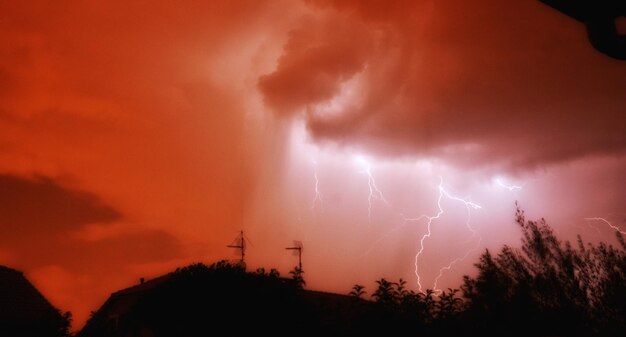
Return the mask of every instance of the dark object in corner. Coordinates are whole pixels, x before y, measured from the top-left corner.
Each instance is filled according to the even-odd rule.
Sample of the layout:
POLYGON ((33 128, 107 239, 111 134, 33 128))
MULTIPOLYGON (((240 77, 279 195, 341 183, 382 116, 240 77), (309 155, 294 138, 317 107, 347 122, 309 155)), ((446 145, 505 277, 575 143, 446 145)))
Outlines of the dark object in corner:
POLYGON ((589 40, 595 49, 615 59, 622 60, 626 60, 626 35, 620 34, 617 29, 615 22, 617 18, 626 16, 626 1, 590 0, 539 0, 542 2, 579 21, 585 24, 589 40))

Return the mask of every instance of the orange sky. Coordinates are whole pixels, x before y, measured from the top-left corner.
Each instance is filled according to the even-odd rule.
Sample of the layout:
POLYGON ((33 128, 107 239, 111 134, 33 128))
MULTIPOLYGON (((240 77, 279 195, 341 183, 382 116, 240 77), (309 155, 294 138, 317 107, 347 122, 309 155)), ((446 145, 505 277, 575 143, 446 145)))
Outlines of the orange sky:
POLYGON ((63 2, 0 2, 0 160, 0 263, 23 270, 56 306, 74 313, 78 328, 111 292, 190 262, 234 258, 227 246, 242 227, 251 239, 249 267, 278 267, 285 275, 296 260, 282 249, 294 239, 304 241, 307 285, 312 288, 345 292, 357 281, 370 286, 375 277, 405 278, 415 285, 415 257, 425 222, 406 223, 406 218, 436 214, 439 176, 454 196, 468 198, 484 207, 469 214, 481 237, 468 237, 466 208, 457 200, 445 199, 441 205, 446 210, 418 262, 426 285, 431 286, 441 267, 477 247, 441 279, 441 285, 456 286, 481 249, 516 242, 518 233, 512 221, 513 202, 518 199, 532 216, 544 216, 567 236, 579 231, 591 239, 612 239, 610 230, 583 218, 601 216, 624 226, 626 122, 626 63, 611 59, 591 49, 581 24, 535 1, 364 1, 303 1, 190 1, 175 3, 97 1, 63 2), (386 200, 369 199, 368 171, 386 200), (497 179, 523 187, 513 192, 497 184, 497 179), (316 178, 321 200, 315 199, 316 178))

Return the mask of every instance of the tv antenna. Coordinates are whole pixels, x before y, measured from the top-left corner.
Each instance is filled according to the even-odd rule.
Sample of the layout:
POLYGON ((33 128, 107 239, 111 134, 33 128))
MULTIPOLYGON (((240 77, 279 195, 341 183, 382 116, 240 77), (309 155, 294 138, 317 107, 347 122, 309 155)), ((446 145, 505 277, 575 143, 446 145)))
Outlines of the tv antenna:
POLYGON ((227 245, 228 248, 234 248, 238 250, 239 250, 240 257, 240 261, 241 265, 245 266, 245 261, 246 241, 247 241, 251 244, 250 240, 244 234, 243 230, 241 230, 239 235, 235 238, 234 242, 230 245, 227 245))
POLYGON ((302 261, 301 256, 302 258, 302 253, 303 245, 301 241, 297 241, 295 240, 293 241, 293 245, 294 246, 285 248, 287 250, 292 250, 294 255, 297 254, 298 256, 298 266, 301 271, 302 269, 302 261))

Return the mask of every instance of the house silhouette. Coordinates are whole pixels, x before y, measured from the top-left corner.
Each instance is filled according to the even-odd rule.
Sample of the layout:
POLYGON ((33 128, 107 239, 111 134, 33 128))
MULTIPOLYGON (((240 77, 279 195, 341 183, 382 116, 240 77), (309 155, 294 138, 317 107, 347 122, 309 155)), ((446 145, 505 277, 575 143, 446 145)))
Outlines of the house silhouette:
POLYGON ((31 336, 35 337, 62 336, 66 333, 69 326, 68 318, 64 316, 54 307, 49 302, 25 277, 22 272, 4 266, 0 266, 0 336, 22 337, 31 336))
POLYGON ((284 331, 273 334, 285 335, 294 329, 304 329, 310 332, 316 331, 335 332, 344 331, 349 323, 366 303, 346 295, 301 289, 296 286, 292 279, 236 271, 216 272, 206 271, 206 275, 195 272, 182 278, 176 271, 113 293, 87 323, 78 336, 83 337, 103 337, 130 336, 147 337, 170 336, 204 336, 214 334, 225 329, 235 335, 254 333, 266 329, 284 331))

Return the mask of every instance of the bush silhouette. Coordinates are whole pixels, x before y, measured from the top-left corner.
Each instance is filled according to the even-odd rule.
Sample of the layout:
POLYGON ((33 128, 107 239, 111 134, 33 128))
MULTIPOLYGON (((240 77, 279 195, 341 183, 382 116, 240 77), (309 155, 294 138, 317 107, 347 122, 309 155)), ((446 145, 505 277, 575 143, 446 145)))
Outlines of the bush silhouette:
POLYGON ((519 250, 506 246, 494 257, 487 249, 476 265, 479 272, 475 279, 465 276, 462 289, 468 304, 466 315, 483 331, 514 332, 521 335, 533 335, 542 334, 576 336, 600 335, 605 336, 624 335, 624 320, 626 312, 626 244, 618 231, 617 236, 621 249, 602 243, 596 245, 584 243, 579 235, 576 249, 568 242, 559 241, 544 219, 528 222, 518 205, 515 218, 522 231, 522 245, 519 250))
MULTIPOLYGON (((488 335, 549 336, 623 336, 626 331, 626 243, 620 233, 616 232, 619 248, 603 243, 595 244, 585 243, 579 236, 575 249, 570 242, 559 240, 545 220, 533 221, 526 220, 524 213, 517 204, 515 220, 521 230, 522 236, 520 248, 505 246, 494 256, 488 249, 481 255, 476 265, 478 272, 475 277, 464 276, 461 289, 448 289, 439 293, 429 289, 420 294, 406 289, 404 280, 391 282, 384 278, 376 281, 377 289, 371 294, 375 307, 364 313, 373 316, 362 321, 375 331, 385 331, 383 327, 395 331, 409 331, 428 335, 483 336, 488 335)), ((350 294, 356 296, 364 287, 356 284, 350 294)))

